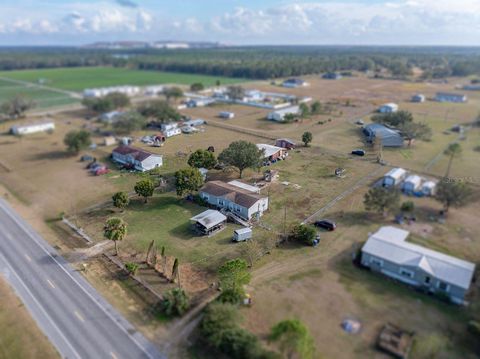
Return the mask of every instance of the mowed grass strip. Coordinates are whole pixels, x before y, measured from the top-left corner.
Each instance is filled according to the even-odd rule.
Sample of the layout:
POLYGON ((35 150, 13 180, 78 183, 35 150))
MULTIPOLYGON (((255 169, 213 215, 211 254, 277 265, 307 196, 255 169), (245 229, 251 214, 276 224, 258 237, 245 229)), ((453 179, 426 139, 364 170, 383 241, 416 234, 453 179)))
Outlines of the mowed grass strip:
POLYGON ((44 85, 60 89, 75 91, 80 91, 89 88, 124 85, 136 85, 140 86, 156 84, 171 84, 188 85, 199 82, 207 86, 215 85, 218 80, 222 85, 242 82, 242 79, 180 73, 172 73, 168 72, 135 70, 123 68, 103 67, 80 67, 76 68, 64 68, 33 70, 7 71, 0 72, 0 77, 6 77, 12 79, 36 83, 41 79, 44 85))

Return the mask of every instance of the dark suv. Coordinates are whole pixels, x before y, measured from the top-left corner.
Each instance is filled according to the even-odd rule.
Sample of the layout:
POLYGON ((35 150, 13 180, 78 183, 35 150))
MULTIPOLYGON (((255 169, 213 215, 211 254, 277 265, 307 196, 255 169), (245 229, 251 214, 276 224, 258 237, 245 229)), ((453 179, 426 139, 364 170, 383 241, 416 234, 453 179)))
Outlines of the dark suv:
POLYGON ((336 229, 336 223, 330 220, 324 219, 323 220, 319 220, 314 223, 315 226, 318 227, 325 229, 329 231, 332 231, 336 229))

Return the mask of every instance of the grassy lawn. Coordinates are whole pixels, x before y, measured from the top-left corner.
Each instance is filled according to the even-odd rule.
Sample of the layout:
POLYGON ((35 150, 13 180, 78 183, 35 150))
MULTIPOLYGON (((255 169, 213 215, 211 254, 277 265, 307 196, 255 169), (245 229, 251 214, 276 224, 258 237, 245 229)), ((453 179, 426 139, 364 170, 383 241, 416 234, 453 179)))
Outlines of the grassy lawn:
POLYGON ((112 86, 121 85, 137 85, 141 86, 155 84, 174 84, 189 85, 196 82, 200 82, 207 86, 213 86, 218 79, 222 84, 229 84, 241 82, 243 80, 230 78, 191 74, 148 71, 134 70, 123 68, 101 67, 82 67, 78 68, 65 68, 0 72, 0 76, 36 83, 40 79, 46 80, 45 85, 61 89, 75 91, 82 91, 87 88, 112 86))
POLYGON ((0 326, 1 330, 0 341, 0 359, 17 358, 27 359, 42 358, 58 358, 59 356, 57 352, 37 326, 21 302, 4 280, 0 276, 0 296, 2 303, 0 307, 0 326))
POLYGON ((114 215, 122 217, 128 224, 128 238, 119 245, 127 250, 138 252, 145 252, 150 242, 154 239, 159 250, 165 245, 167 255, 177 257, 183 263, 187 263, 197 266, 202 269, 210 269, 215 270, 219 265, 237 253, 239 246, 231 242, 233 230, 240 227, 229 223, 227 228, 211 237, 199 237, 192 232, 189 219, 207 209, 179 198, 172 193, 166 193, 157 195, 146 204, 141 200, 134 200, 124 213, 114 213, 110 210, 95 211, 80 217, 79 220, 83 227, 97 239, 101 240, 102 226, 107 218, 114 215))
POLYGON ((47 90, 19 85, 10 83, 10 82, 0 80, 0 102, 2 102, 17 95, 23 95, 35 101, 36 105, 36 108, 46 108, 77 103, 78 100, 62 94, 47 90))

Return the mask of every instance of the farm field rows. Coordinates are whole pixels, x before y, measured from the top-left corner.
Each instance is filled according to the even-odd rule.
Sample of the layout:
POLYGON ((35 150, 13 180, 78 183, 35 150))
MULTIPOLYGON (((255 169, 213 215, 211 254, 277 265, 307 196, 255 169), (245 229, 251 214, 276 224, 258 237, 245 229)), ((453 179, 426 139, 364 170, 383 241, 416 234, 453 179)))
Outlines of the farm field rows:
POLYGON ((33 100, 35 103, 37 108, 41 109, 79 103, 79 100, 66 95, 48 90, 25 85, 11 83, 0 79, 0 103, 1 103, 17 95, 22 95, 33 100))
POLYGON ((193 83, 200 82, 207 86, 215 85, 217 80, 224 84, 229 84, 242 82, 242 80, 229 78, 190 74, 135 70, 122 68, 104 67, 81 67, 79 68, 65 68, 32 70, 10 71, 0 72, 0 77, 5 77, 18 80, 36 83, 40 80, 47 86, 60 89, 80 92, 87 88, 102 87, 124 85, 136 85, 141 86, 159 84, 170 84, 189 85, 193 83))

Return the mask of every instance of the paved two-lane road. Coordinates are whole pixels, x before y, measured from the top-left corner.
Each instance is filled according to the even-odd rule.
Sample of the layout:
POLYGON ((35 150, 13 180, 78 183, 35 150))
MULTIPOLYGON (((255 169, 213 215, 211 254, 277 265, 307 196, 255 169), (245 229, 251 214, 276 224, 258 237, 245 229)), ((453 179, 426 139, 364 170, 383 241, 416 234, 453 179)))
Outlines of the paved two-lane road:
POLYGON ((0 199, 0 271, 14 288, 38 324, 57 349, 62 357, 72 359, 83 358, 104 359, 166 358, 157 349, 138 332, 96 292, 94 288, 76 271, 22 219, 14 211, 6 202, 0 199))

